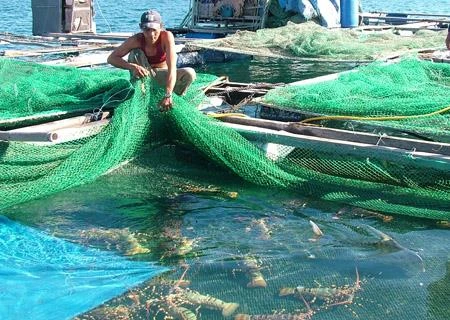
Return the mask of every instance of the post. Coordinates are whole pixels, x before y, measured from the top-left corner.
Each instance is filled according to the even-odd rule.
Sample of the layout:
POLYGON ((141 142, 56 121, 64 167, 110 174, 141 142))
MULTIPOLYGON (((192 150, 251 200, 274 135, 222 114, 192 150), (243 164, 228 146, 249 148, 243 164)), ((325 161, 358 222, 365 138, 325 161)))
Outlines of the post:
POLYGON ((33 35, 42 35, 48 33, 58 33, 62 31, 62 23, 63 11, 62 0, 31 0, 32 11, 32 15, 33 19, 32 30, 33 35))
POLYGON ((344 28, 353 28, 358 26, 359 24, 359 0, 340 0, 341 22, 341 27, 344 28))

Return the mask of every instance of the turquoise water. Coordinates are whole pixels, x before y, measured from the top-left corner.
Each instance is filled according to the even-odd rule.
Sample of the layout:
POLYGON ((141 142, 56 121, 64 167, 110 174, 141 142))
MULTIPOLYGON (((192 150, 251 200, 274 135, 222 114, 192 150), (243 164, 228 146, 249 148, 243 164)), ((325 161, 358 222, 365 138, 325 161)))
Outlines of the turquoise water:
MULTIPOLYGON (((94 0, 96 16, 97 32, 133 32, 138 31, 138 24, 141 13, 150 7, 157 9, 162 13, 166 26, 171 27, 175 27, 179 25, 187 13, 189 8, 190 0, 163 0, 151 2, 139 1, 125 1, 121 2, 113 0, 94 0)), ((361 0, 363 11, 404 12, 436 14, 450 14, 450 0, 435 0, 431 1, 415 0, 406 1, 372 0, 361 0)), ((3 0, 1 4, 2 9, 0 23, 0 31, 25 34, 31 34, 32 19, 31 4, 31 0, 26 0, 22 1, 16 0, 9 1, 3 0)))
MULTIPOLYGON (((229 172, 217 167, 193 152, 174 146, 164 146, 152 152, 147 152, 134 161, 91 184, 79 187, 42 199, 15 206, 2 213, 12 220, 40 232, 88 248, 123 257, 132 262, 156 262, 173 270, 164 277, 173 280, 180 279, 184 271, 190 289, 230 302, 240 303, 237 312, 258 315, 303 313, 307 311, 305 302, 294 296, 280 297, 279 290, 284 287, 339 288, 340 295, 320 299, 305 293, 304 297, 315 313, 313 319, 448 319, 449 311, 450 263, 449 259, 450 231, 436 222, 399 216, 387 217, 330 203, 317 201, 299 194, 249 185, 229 172), (265 279, 267 287, 251 287, 252 275, 265 279), (322 237, 314 236, 309 220, 314 221, 324 233, 322 237), (396 241, 382 241, 373 228, 391 236, 396 241), (357 272, 361 280, 360 289, 355 286, 357 272), (352 303, 332 306, 349 300, 352 294, 352 303)), ((91 283, 83 298, 75 297, 63 301, 79 312, 80 319, 163 319, 173 306, 167 297, 177 291, 169 280, 150 280, 90 311, 75 306, 94 301, 105 282, 91 283)), ((286 64, 283 60, 262 59, 248 62, 239 62, 199 67, 199 71, 228 74, 236 81, 288 82, 341 70, 349 67, 336 64, 286 64)), ((144 2, 125 4, 110 0, 96 0, 98 31, 136 31, 136 21, 141 11, 146 9, 144 2)), ((30 1, 2 1, 0 31, 30 34, 31 26, 30 1)), ((8 294, 5 287, 0 288, 0 300, 4 309, 24 310, 23 318, 29 306, 46 308, 40 296, 31 294, 37 289, 28 285, 29 274, 21 276, 21 268, 6 264, 0 273, 7 276, 14 271, 18 285, 25 288, 16 302, 10 306, 1 298, 8 294)), ((440 7, 450 10, 450 1, 434 1, 432 6, 422 1, 397 2, 387 1, 363 1, 363 9, 439 13, 440 7)), ((177 1, 159 1, 153 6, 164 12, 167 26, 176 26, 187 11, 188 0, 177 1)), ((220 311, 201 307, 177 296, 174 303, 198 313, 198 319, 224 319, 220 311)), ((64 318, 48 310, 41 319, 59 319, 64 318)), ((0 240, 4 246, 17 238, 6 236, 0 240)), ((21 316, 5 313, 1 319, 17 319, 21 316)), ((42 292, 50 292, 51 286, 44 281, 42 292)), ((55 248, 56 254, 65 255, 66 251, 55 248)), ((10 258, 2 251, 4 262, 10 258)), ((130 288, 131 284, 123 282, 122 286, 130 288)), ((259 319, 284 319, 280 316, 270 318, 259 319)))

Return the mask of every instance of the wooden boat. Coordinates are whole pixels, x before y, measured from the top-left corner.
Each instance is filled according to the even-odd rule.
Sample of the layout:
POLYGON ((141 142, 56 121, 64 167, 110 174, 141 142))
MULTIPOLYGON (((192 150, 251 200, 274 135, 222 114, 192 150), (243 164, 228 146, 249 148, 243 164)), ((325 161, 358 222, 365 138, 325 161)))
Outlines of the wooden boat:
MULTIPOLYGON (((284 84, 249 84, 230 82, 225 78, 215 85, 208 88, 205 94, 223 99, 224 103, 219 107, 206 104, 200 107, 202 111, 213 115, 222 121, 221 125, 232 128, 249 140, 261 145, 271 156, 286 156, 286 146, 291 147, 291 151, 297 147, 318 151, 326 149, 340 155, 365 156, 402 163, 409 157, 414 157, 416 164, 424 168, 448 169, 450 162, 450 143, 430 141, 422 139, 413 133, 383 126, 364 123, 357 121, 346 121, 347 127, 350 123, 352 130, 343 129, 344 124, 340 121, 329 121, 326 127, 299 122, 320 115, 296 110, 282 110, 276 106, 263 103, 260 98, 270 89, 284 84), (243 113, 236 116, 237 109, 243 113), (283 150, 283 155, 279 154, 279 150, 283 150)), ((304 85, 334 80, 340 75, 337 73, 297 82, 294 85, 304 85)))

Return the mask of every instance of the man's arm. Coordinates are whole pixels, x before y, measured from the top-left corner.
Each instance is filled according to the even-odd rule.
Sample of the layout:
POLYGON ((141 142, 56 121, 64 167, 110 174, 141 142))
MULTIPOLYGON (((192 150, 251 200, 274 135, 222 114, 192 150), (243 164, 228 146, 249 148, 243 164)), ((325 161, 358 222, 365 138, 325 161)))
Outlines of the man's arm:
POLYGON ((165 40, 166 61, 168 69, 168 72, 166 84, 166 93, 160 104, 163 110, 169 110, 172 106, 173 101, 172 100, 173 89, 174 89, 176 82, 176 70, 177 58, 175 50, 175 43, 173 34, 169 31, 165 31, 167 36, 165 40))
POLYGON ((122 58, 126 55, 133 49, 139 47, 139 42, 135 36, 129 38, 112 52, 108 57, 107 62, 113 66, 119 68, 128 70, 132 72, 133 76, 140 78, 149 75, 149 71, 145 68, 137 64, 127 62, 122 58))
POLYGON ((177 58, 175 50, 175 43, 173 34, 169 31, 167 31, 167 39, 166 50, 167 60, 166 60, 168 68, 168 75, 166 85, 166 93, 168 94, 172 94, 174 88, 176 83, 176 70, 177 58))

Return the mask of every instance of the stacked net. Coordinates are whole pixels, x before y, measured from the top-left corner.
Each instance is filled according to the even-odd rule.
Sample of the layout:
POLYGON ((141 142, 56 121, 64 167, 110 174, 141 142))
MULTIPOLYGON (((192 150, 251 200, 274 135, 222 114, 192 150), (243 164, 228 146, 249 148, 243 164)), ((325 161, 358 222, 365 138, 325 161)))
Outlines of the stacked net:
POLYGON ((337 80, 324 82, 306 86, 288 86, 272 90, 264 96, 264 101, 285 109, 297 110, 329 116, 322 119, 329 120, 336 119, 368 121, 372 125, 380 126, 414 134, 430 140, 445 142, 450 142, 450 115, 447 109, 450 105, 450 65, 409 58, 396 63, 389 64, 377 62, 359 68, 353 72, 342 73, 337 80))
POLYGON ((262 56, 268 56, 284 58, 304 59, 314 61, 334 61, 365 62, 426 48, 440 48, 444 47, 445 31, 437 32, 426 30, 417 31, 413 36, 402 36, 397 34, 392 29, 374 32, 350 29, 328 29, 312 22, 307 22, 299 24, 289 23, 286 26, 272 29, 260 29, 255 32, 247 31, 242 31, 228 37, 211 41, 205 41, 197 40, 190 43, 191 45, 204 48, 262 56))
MULTIPOLYGON (((202 75, 184 97, 174 96, 174 110, 164 113, 159 112, 158 104, 164 93, 164 89, 157 87, 151 79, 135 82, 132 96, 116 105, 112 121, 100 133, 92 137, 57 145, 41 146, 20 142, 1 142, 0 175, 0 208, 60 191, 84 183, 91 182, 97 177, 136 157, 145 146, 155 146, 175 140, 191 146, 214 161, 246 180, 264 186, 293 189, 303 195, 384 212, 436 219, 450 219, 450 175, 447 168, 425 171, 414 158, 405 157, 400 163, 377 160, 377 155, 360 157, 339 155, 333 149, 315 150, 286 147, 290 150, 282 157, 267 156, 257 145, 247 140, 233 129, 222 126, 219 121, 208 117, 195 108, 204 97, 201 87, 213 80, 212 76, 202 75)), ((73 85, 71 93, 59 94, 49 82, 60 83, 77 78, 82 82, 100 72, 110 80, 123 81, 124 74, 94 70, 88 71, 31 65, 34 71, 47 78, 43 86, 38 81, 30 86, 22 86, 21 81, 28 83, 28 65, 10 61, 3 63, 2 76, 15 72, 15 84, 23 90, 16 93, 23 98, 8 106, 12 109, 24 110, 27 102, 35 96, 48 96, 48 101, 68 96, 80 91, 79 87, 73 85)), ((91 92, 97 92, 94 85, 91 92)), ((100 80, 97 85, 102 86, 100 80)))

